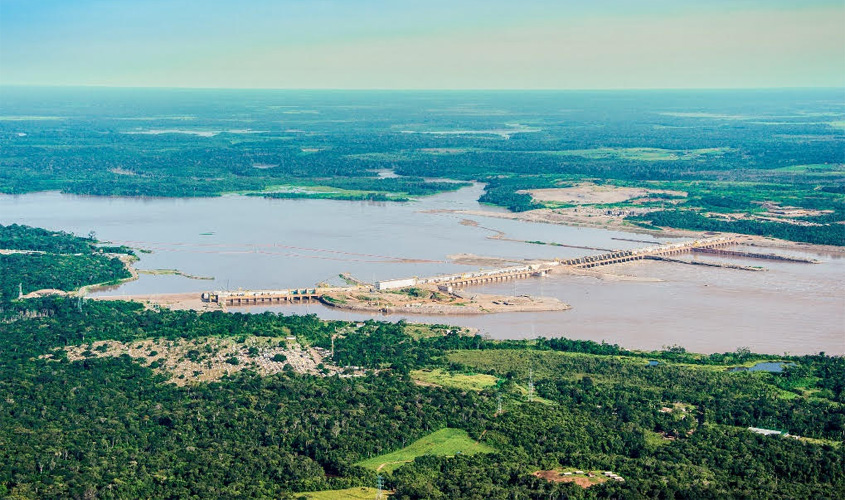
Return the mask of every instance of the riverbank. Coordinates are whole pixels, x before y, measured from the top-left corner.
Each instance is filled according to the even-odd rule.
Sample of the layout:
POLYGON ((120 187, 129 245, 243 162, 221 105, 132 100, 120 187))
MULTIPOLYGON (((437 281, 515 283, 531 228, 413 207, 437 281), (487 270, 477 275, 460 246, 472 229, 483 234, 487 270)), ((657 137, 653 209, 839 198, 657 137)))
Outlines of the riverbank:
MULTIPOLYGON (((540 209, 523 212, 498 212, 482 210, 457 210, 443 209, 427 211, 431 213, 447 213, 464 216, 480 216, 524 222, 552 224, 564 226, 600 229, 647 235, 663 238, 684 238, 699 239, 713 236, 710 232, 689 230, 666 227, 659 230, 641 227, 626 221, 624 216, 604 213, 607 211, 588 210, 583 207, 577 208, 551 209, 540 209)), ((718 233, 738 237, 742 245, 813 253, 832 256, 845 255, 845 247, 797 242, 762 236, 731 233, 718 233)), ((509 239, 500 233, 489 237, 493 239, 509 239)))
POLYGON ((171 293, 128 295, 102 296, 93 297, 94 300, 112 301, 119 300, 143 303, 147 308, 165 307, 174 310, 185 310, 204 311, 225 310, 220 304, 202 301, 200 293, 194 292, 192 293, 171 293))
POLYGON ((451 293, 440 292, 436 289, 420 287, 392 292, 379 292, 360 290, 327 294, 322 297, 321 302, 330 307, 359 312, 372 312, 386 314, 453 315, 477 315, 514 312, 566 311, 572 307, 554 297, 541 297, 525 295, 516 296, 474 293, 469 291, 455 291, 451 293))

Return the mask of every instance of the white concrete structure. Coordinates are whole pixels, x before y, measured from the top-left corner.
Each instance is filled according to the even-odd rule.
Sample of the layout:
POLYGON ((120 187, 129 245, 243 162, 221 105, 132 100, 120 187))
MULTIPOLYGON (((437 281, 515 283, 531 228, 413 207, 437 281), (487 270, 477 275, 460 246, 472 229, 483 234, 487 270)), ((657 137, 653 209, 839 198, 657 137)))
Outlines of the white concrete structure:
POLYGON ((418 280, 415 278, 407 278, 403 279, 398 279, 381 281, 377 281, 375 284, 376 290, 380 291, 405 288, 414 286, 418 284, 418 280))

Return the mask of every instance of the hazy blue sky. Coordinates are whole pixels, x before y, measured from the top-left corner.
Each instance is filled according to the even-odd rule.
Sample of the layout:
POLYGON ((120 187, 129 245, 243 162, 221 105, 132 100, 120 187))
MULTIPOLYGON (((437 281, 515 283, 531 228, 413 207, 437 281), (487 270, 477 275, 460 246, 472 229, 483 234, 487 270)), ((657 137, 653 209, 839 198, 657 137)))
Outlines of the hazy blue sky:
POLYGON ((835 0, 239 0, 0 0, 0 84, 296 88, 667 88, 845 86, 845 1, 835 0))

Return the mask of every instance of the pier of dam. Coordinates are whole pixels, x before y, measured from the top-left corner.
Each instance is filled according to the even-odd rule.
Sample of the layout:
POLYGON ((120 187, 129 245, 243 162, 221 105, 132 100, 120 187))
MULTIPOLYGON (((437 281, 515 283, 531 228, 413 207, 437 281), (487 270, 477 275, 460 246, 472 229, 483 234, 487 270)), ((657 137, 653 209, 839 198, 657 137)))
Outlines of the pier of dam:
MULTIPOLYGON (((633 261, 651 259, 658 260, 675 255, 691 252, 707 252, 724 251, 727 256, 733 253, 721 249, 728 246, 737 244, 737 239, 732 237, 717 237, 684 242, 646 247, 638 249, 617 251, 571 259, 558 259, 519 266, 514 266, 456 274, 441 275, 428 277, 415 277, 377 281, 371 285, 361 283, 357 286, 370 288, 374 291, 385 291, 420 286, 433 285, 447 292, 468 286, 495 283, 501 281, 545 276, 548 272, 556 268, 587 269, 633 261)), ((333 291, 341 291, 349 289, 317 288, 300 288, 298 289, 246 291, 221 291, 205 292, 201 294, 202 301, 233 307, 241 306, 274 305, 318 301, 325 295, 333 291)))
POLYGON ((304 288, 300 289, 237 291, 225 291, 203 292, 201 298, 203 302, 215 303, 226 306, 239 306, 272 305, 299 303, 318 300, 332 289, 320 288, 304 288))

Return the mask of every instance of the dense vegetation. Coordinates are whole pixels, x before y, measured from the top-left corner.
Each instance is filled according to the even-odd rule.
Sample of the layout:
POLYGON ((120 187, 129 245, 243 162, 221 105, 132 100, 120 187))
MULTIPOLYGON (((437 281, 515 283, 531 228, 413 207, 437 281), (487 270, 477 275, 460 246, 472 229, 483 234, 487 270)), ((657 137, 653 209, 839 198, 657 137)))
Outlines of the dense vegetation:
POLYGON ((24 294, 43 289, 56 289, 66 291, 72 291, 86 285, 106 283, 113 283, 130 276, 123 263, 117 258, 110 258, 99 255, 53 255, 31 254, 13 254, 11 255, 0 255, 0 303, 5 299, 16 298, 21 290, 24 294))
MULTIPOLYGON (((8 89, 0 124, 0 193, 20 193, 55 189, 78 194, 142 196, 214 196, 228 192, 246 192, 273 197, 395 201, 459 188, 460 184, 425 181, 430 178, 447 178, 487 183, 480 201, 522 211, 554 205, 534 201, 523 189, 558 187, 584 181, 677 190, 690 194, 677 206, 685 211, 655 214, 653 224, 700 229, 711 227, 818 243, 842 244, 845 209, 845 134, 842 127, 845 113, 829 104, 841 100, 839 91, 631 92, 428 93, 216 91, 188 91, 99 89, 96 93, 82 89, 45 90, 8 89), (752 220, 729 224, 707 217, 705 212, 753 214, 767 201, 834 212, 807 220, 808 226, 752 220), (379 178, 382 170, 393 170, 400 178, 379 178), (340 191, 310 190, 316 186, 340 191)), ((653 202, 641 206, 661 207, 653 202)))
POLYGON ((0 225, 0 250, 10 250, 15 253, 0 254, 0 304, 16 298, 20 292, 24 294, 43 289, 75 290, 86 285, 115 282, 132 276, 119 258, 103 255, 104 252, 131 254, 131 250, 124 247, 107 247, 97 246, 93 236, 86 238, 78 237, 71 234, 13 224, 8 226, 0 225))
POLYGON ((297 498, 297 492, 375 485, 375 471, 354 464, 400 449, 442 428, 460 429, 494 452, 470 456, 422 456, 391 472, 381 471, 396 498, 629 498, 658 497, 833 498, 845 491, 845 408, 843 404, 844 361, 822 355, 782 358, 743 351, 701 357, 678 348, 648 353, 628 351, 617 346, 561 339, 498 342, 454 333, 428 337, 410 336, 408 325, 368 322, 361 326, 300 316, 152 311, 130 303, 86 301, 50 298, 9 303, 1 312, 0 361, 0 494, 16 498, 96 498, 250 497, 297 498), (248 370, 217 382, 173 386, 143 362, 127 356, 69 361, 62 347, 104 340, 199 338, 218 335, 237 337, 296 335, 301 342, 328 347, 337 331, 335 362, 380 370, 358 378, 318 377, 286 372, 263 378, 248 370), (624 484, 612 481, 583 490, 573 484, 551 483, 531 475, 535 471, 561 467, 612 470, 626 478, 624 484), (727 372, 729 366, 777 359, 794 363, 782 373, 727 372), (439 368, 438 386, 418 386, 409 374, 418 369, 439 368), (465 374, 490 373, 499 382, 475 388, 465 386, 465 374), (761 436, 745 430, 749 426, 773 428, 803 437, 761 436), (529 368, 536 390, 528 395, 529 368), (456 387, 451 387, 449 373, 455 374, 456 387))
POLYGON ((61 254, 88 253, 94 250, 94 238, 83 238, 67 233, 59 231, 51 231, 41 228, 32 227, 24 225, 13 224, 6 226, 0 224, 0 249, 37 251, 61 254))

